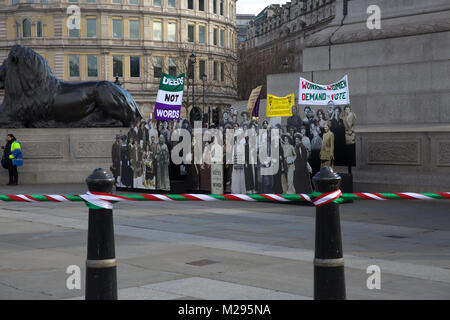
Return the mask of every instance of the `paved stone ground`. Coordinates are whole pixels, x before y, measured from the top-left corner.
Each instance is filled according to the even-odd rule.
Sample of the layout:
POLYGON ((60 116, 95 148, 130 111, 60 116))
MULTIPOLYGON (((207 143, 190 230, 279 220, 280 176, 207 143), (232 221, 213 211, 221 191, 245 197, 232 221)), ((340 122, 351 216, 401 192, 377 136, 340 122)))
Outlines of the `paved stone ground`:
MULTIPOLYGON (((119 299, 311 299, 313 294, 314 208, 300 205, 229 202, 204 203, 200 202, 148 202, 133 204, 118 204, 114 210, 116 254, 118 261, 118 277, 119 299)), ((348 299, 450 299, 450 201, 378 201, 361 201, 340 206, 348 299), (381 290, 368 290, 366 267, 376 264, 381 268, 381 290)), ((49 203, 31 204, 2 202, 0 206, 0 299, 83 299, 87 234, 87 209, 82 203, 59 204, 49 203), (69 265, 79 265, 82 271, 82 290, 68 290, 66 286, 66 270, 69 265)), ((0 194, 78 194, 86 192, 86 185, 42 185, 34 186, 0 187, 0 194)))

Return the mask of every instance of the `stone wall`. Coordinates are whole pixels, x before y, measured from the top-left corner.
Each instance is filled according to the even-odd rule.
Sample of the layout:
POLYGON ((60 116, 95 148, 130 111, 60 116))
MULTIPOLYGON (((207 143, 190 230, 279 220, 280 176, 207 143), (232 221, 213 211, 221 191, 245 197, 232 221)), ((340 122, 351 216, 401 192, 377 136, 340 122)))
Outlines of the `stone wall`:
POLYGON ((357 167, 354 175, 358 191, 373 192, 413 191, 418 192, 445 192, 449 190, 450 182, 450 125, 433 126, 425 125, 410 125, 408 126, 375 126, 371 127, 359 126, 357 130, 357 167))
POLYGON ((326 84, 335 82, 348 73, 351 105, 357 116, 357 165, 354 175, 356 191, 449 191, 450 181, 449 153, 450 123, 450 105, 448 95, 450 88, 450 2, 443 0, 419 1, 348 1, 348 16, 344 17, 342 8, 343 0, 336 2, 336 17, 327 28, 305 39, 306 46, 303 50, 303 72, 268 76, 268 93, 282 96, 294 92, 298 99, 298 78, 302 76, 317 83, 326 84), (380 30, 368 30, 366 8, 372 4, 380 5, 382 18, 380 30))
MULTIPOLYGON (((86 178, 95 168, 102 167, 109 170, 111 163, 111 152, 116 134, 127 134, 127 128, 63 129, 0 129, 0 137, 5 140, 8 133, 13 133, 21 144, 24 158, 24 166, 19 168, 19 184, 64 183, 83 183, 86 178)), ((8 180, 8 170, 0 170, 0 181, 6 184, 8 180)))

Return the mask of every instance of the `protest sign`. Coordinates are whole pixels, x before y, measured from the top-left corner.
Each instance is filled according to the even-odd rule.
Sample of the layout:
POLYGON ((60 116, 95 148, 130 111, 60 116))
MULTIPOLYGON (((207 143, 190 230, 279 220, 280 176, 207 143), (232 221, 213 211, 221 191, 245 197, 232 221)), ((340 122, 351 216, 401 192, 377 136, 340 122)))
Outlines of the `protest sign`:
POLYGON ((181 106, 183 97, 184 81, 184 74, 175 77, 162 73, 154 111, 155 117, 156 120, 160 120, 167 121, 174 119, 179 119, 180 115, 181 106))
POLYGON ((249 114, 252 117, 258 117, 259 115, 259 108, 262 86, 258 86, 257 88, 253 89, 251 93, 248 101, 247 110, 249 114))
POLYGON ((267 94, 267 100, 266 117, 287 117, 292 116, 292 107, 294 104, 295 98, 294 93, 284 97, 278 97, 273 95, 267 94))
POLYGON ((299 92, 299 104, 304 105, 327 105, 329 101, 333 101, 334 105, 345 105, 350 104, 348 78, 346 74, 340 81, 329 85, 323 85, 314 83, 300 77, 299 92))

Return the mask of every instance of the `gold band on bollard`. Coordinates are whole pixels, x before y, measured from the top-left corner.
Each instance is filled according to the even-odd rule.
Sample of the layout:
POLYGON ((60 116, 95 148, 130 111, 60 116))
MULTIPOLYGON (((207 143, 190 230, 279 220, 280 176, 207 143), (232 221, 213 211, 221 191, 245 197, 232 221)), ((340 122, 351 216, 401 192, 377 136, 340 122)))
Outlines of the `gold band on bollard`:
POLYGON ((314 261, 314 265, 320 267, 337 267, 344 266, 344 260, 343 258, 331 259, 321 259, 315 258, 314 261))
POLYGON ((116 259, 106 259, 102 260, 86 260, 86 267, 91 268, 106 268, 115 267, 116 265, 116 259))

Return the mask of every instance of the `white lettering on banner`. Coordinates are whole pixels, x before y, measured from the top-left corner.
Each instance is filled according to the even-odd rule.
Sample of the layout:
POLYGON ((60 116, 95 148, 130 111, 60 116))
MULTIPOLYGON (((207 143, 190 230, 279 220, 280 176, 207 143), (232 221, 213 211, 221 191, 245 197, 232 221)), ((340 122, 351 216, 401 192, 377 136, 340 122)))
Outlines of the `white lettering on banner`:
POLYGON ((163 90, 159 89, 157 95, 156 102, 158 102, 166 105, 177 106, 181 106, 182 100, 183 94, 182 96, 183 91, 173 92, 163 90))
POLYGON ((178 110, 169 110, 157 109, 156 112, 158 117, 173 118, 179 118, 180 111, 178 110))
POLYGON ((183 85, 184 81, 184 79, 182 78, 174 79, 170 79, 166 77, 164 77, 162 83, 165 85, 176 86, 183 85))
POLYGON ((335 105, 345 105, 350 104, 349 91, 348 80, 348 76, 346 75, 339 81, 335 83, 328 85, 322 85, 313 83, 301 77, 300 76, 299 91, 299 104, 304 105, 327 105, 329 101, 333 101, 335 105))

